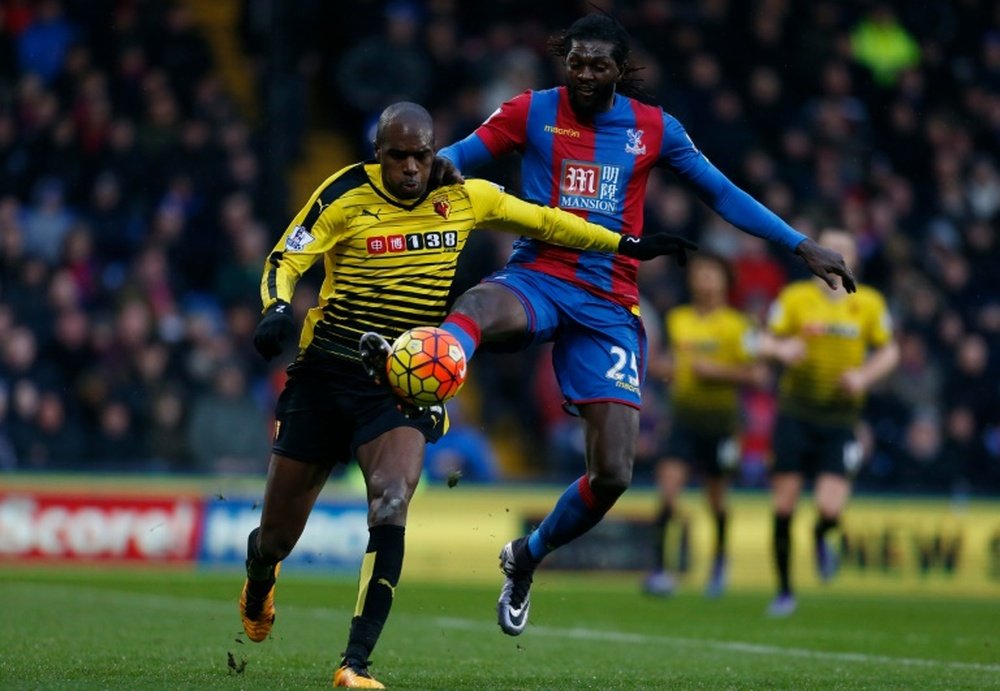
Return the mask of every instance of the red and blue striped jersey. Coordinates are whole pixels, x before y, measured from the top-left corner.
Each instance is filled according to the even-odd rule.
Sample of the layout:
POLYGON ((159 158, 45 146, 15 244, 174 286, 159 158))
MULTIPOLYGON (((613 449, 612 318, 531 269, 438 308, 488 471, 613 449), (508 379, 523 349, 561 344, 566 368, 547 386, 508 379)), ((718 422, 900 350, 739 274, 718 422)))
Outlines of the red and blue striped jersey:
MULTIPOLYGON (((438 152, 463 170, 473 168, 493 158, 515 151, 522 153, 522 196, 537 203, 558 207, 622 234, 634 236, 642 235, 644 201, 648 174, 655 165, 664 165, 693 186, 700 196, 725 218, 745 231, 794 247, 804 238, 722 175, 695 146, 680 123, 660 108, 616 93, 612 107, 586 123, 579 120, 573 110, 565 86, 551 89, 525 92, 504 103, 471 136, 438 152)), ((571 250, 524 237, 517 241, 508 262, 556 276, 633 310, 638 306, 637 260, 610 253, 571 250)))

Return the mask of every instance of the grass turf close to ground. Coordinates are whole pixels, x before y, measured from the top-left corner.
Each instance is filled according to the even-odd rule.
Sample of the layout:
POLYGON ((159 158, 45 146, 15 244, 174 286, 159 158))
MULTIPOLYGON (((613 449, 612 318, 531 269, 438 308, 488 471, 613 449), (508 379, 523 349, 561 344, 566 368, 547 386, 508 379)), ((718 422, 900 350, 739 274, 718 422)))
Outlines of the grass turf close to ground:
MULTIPOLYGON (((533 593, 531 624, 523 635, 514 639, 501 634, 494 621, 497 587, 444 585, 406 581, 404 572, 391 618, 373 658, 372 673, 391 689, 777 689, 920 689, 1000 688, 999 601, 809 593, 801 598, 799 613, 786 620, 769 620, 764 616, 767 594, 734 593, 712 602, 693 594, 662 600, 640 596, 635 578, 539 575, 533 593)), ((142 571, 65 571, 12 569, 0 573, 3 606, 0 621, 0 685, 5 689, 101 688, 296 689, 328 687, 345 640, 357 588, 351 580, 282 575, 277 592, 278 617, 270 640, 252 644, 243 636, 235 606, 243 579, 240 574, 142 571), (230 652, 237 668, 245 661, 243 672, 235 673, 227 662, 230 652)))

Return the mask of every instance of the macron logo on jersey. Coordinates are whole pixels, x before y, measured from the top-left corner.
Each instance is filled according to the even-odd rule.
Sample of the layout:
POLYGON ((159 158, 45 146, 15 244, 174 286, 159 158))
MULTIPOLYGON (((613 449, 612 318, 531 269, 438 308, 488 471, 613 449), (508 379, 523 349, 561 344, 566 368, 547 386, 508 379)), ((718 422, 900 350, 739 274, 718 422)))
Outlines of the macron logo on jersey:
POLYGON ((619 194, 621 190, 622 171, 618 166, 581 161, 563 160, 560 184, 559 206, 563 208, 599 211, 610 214, 617 214, 619 210, 619 194))
POLYGON ((572 138, 579 138, 582 136, 580 131, 569 128, 563 128, 548 124, 543 127, 544 132, 559 136, 566 136, 572 138))

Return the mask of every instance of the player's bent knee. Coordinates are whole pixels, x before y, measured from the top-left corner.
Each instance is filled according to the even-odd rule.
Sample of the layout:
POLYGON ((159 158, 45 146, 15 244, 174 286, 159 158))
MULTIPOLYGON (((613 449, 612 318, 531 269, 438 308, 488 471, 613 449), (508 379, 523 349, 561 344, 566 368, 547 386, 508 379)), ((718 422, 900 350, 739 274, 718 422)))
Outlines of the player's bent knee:
POLYGON ((589 478, 591 490, 600 503, 605 505, 609 508, 629 487, 631 482, 631 469, 622 469, 609 473, 600 473, 589 478))
POLYGON ((482 283, 463 293, 456 301, 451 312, 462 314, 476 322, 483 334, 504 333, 522 331, 528 328, 528 320, 523 307, 515 295, 507 289, 491 283, 482 283))
POLYGON ((389 524, 394 525, 405 525, 409 501, 413 488, 397 485, 393 485, 371 499, 369 507, 369 524, 373 526, 389 524))

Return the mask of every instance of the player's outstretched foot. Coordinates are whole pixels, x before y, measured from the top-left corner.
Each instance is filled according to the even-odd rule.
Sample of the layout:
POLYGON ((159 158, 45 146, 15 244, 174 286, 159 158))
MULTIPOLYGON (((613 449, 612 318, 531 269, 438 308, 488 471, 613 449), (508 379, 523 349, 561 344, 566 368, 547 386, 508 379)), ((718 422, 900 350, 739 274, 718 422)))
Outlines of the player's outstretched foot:
POLYGON ((824 538, 818 538, 816 544, 816 559, 817 567, 820 578, 823 582, 828 582, 835 577, 839 569, 839 558, 836 552, 824 538))
POLYGON ((251 581, 248 577, 245 581, 239 602, 239 610, 244 630, 248 638, 254 642, 260 642, 266 639, 270 633, 276 616, 276 611, 274 601, 275 581, 280 571, 281 564, 277 563, 274 570, 274 579, 266 581, 251 581))
POLYGON ((643 592, 649 595, 659 597, 669 597, 674 593, 676 586, 676 582, 673 575, 663 570, 658 570, 649 573, 643 580, 643 592))
POLYGON ((724 594, 727 583, 727 563, 725 557, 717 556, 714 560, 710 577, 705 589, 705 596, 711 598, 716 598, 720 597, 724 594))
POLYGON ((359 354, 362 365, 366 373, 376 384, 383 385, 397 401, 397 407, 406 417, 411 419, 419 417, 425 413, 427 409, 413 404, 400 398, 389 386, 385 376, 387 359, 392 350, 386 339, 376 332, 366 332, 359 338, 359 354))
POLYGON ((497 603, 498 623, 503 632, 512 636, 520 635, 527 625, 530 603, 530 590, 534 571, 538 562, 532 559, 527 547, 528 537, 522 537, 504 545, 499 556, 501 569, 506 577, 497 603))
POLYGON ((767 611, 767 615, 772 618, 785 618, 794 614, 797 608, 797 602, 794 596, 790 593, 779 593, 770 604, 767 611))
POLYGON ((351 688, 384 689, 384 685, 372 677, 368 670, 368 663, 351 660, 344 660, 341 665, 334 673, 332 681, 332 687, 351 688))

